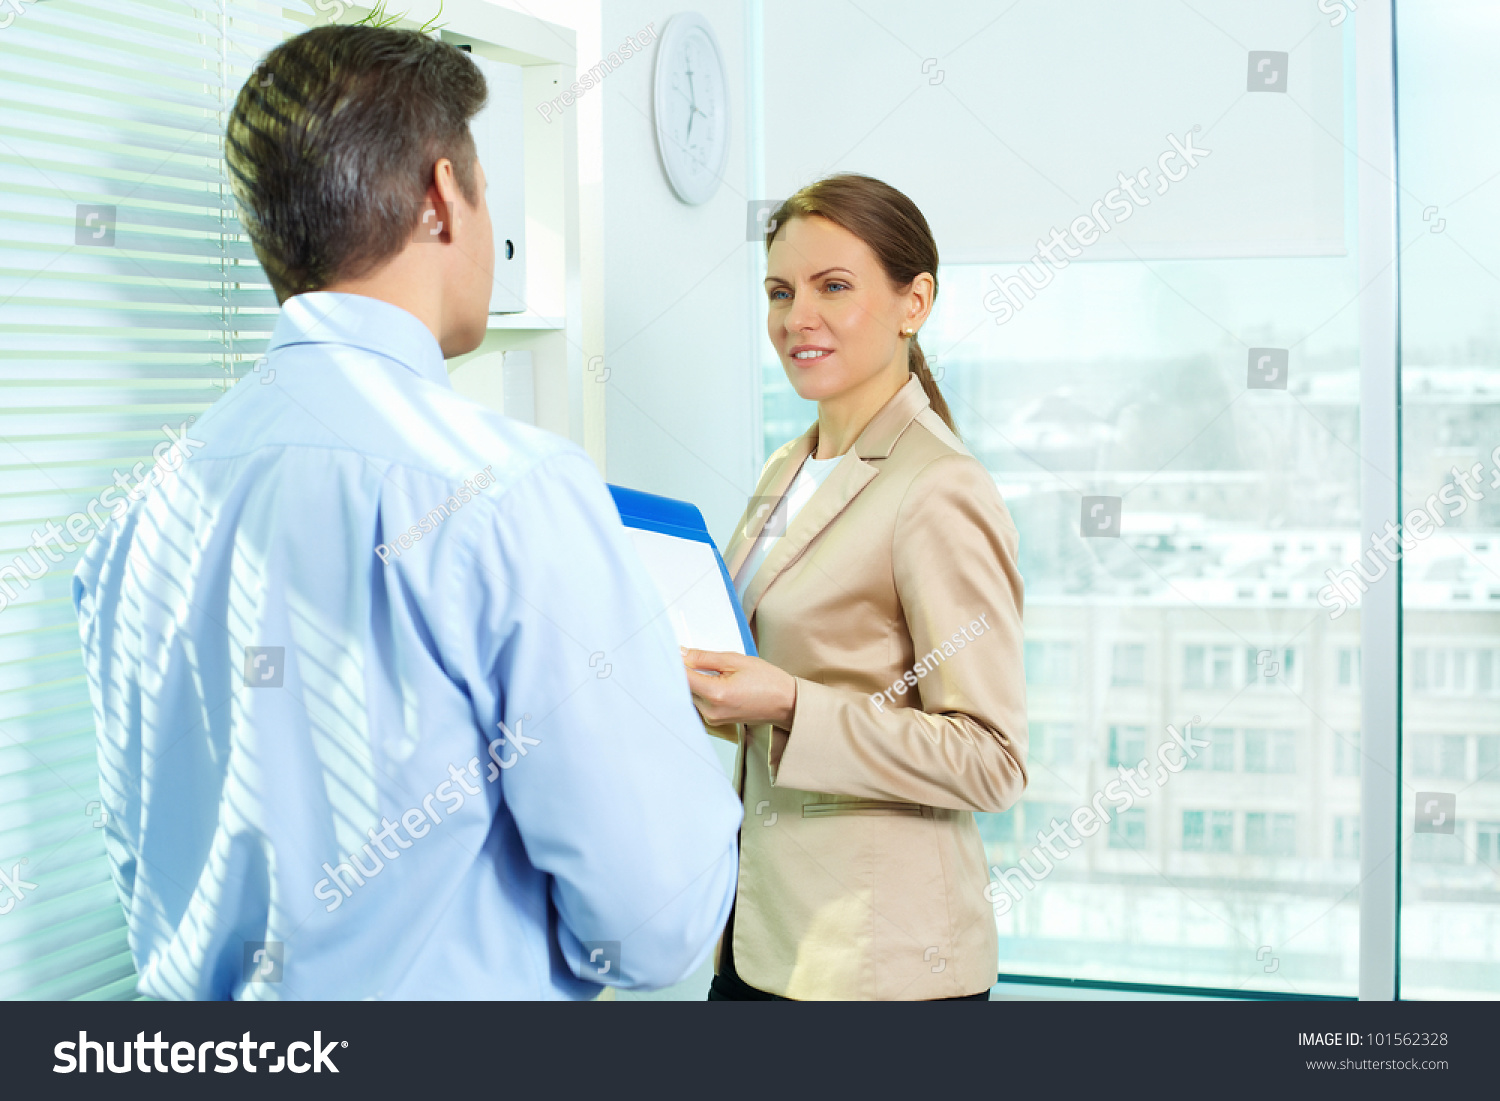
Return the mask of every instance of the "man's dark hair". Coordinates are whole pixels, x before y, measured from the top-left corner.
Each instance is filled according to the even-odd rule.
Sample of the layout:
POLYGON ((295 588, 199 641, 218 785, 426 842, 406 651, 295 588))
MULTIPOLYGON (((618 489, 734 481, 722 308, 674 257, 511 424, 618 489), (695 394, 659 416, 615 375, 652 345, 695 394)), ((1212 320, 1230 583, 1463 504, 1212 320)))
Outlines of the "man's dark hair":
POLYGON ((317 290, 339 278, 360 277, 400 251, 413 237, 437 159, 451 159, 460 191, 469 204, 477 204, 476 151, 468 123, 486 102, 486 83, 477 66, 461 50, 413 31, 363 26, 331 25, 313 29, 275 47, 242 88, 227 124, 226 158, 242 220, 279 301, 299 293, 317 290))

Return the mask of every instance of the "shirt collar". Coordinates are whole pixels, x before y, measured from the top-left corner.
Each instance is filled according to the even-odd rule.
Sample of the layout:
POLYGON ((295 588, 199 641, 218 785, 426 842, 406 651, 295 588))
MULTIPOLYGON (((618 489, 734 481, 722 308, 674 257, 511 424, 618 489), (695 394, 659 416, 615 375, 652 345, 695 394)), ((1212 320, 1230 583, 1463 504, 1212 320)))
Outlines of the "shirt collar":
POLYGON ((410 312, 384 301, 360 295, 324 292, 307 292, 288 299, 282 306, 267 353, 298 344, 336 344, 360 349, 396 362, 426 380, 452 388, 440 346, 427 326, 410 312))

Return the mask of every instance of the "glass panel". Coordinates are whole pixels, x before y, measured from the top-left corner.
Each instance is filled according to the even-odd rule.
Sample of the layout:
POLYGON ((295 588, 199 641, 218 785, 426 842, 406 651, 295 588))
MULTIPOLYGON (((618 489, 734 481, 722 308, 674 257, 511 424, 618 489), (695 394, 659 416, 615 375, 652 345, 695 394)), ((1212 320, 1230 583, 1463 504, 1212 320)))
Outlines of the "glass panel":
MULTIPOLYGON (((1283 173, 1308 197, 1331 181, 1333 241, 1304 231, 1298 244, 1227 245, 1265 213, 1251 192, 1242 204, 1212 203, 1214 227, 1180 249, 1152 253, 1134 220, 1111 230, 1112 258, 1067 246, 1065 258, 943 265, 935 310, 920 336, 967 448, 992 472, 1021 534, 1029 718, 1046 726, 1048 763, 1034 760, 1026 799, 1074 807, 1107 804, 1109 824, 997 913, 1001 972, 1346 995, 1357 992, 1358 866, 1335 854, 1334 820, 1359 814, 1358 778, 1334 771, 1335 740, 1360 726, 1359 693, 1338 690, 1337 652, 1359 645, 1358 609, 1332 617, 1324 572, 1355 554, 1360 515, 1358 282, 1353 98, 1353 19, 1336 28, 1286 4, 1225 5, 1233 40, 1294 42, 1285 94, 1246 94, 1244 54, 1190 8, 1163 7, 1152 37, 1225 58, 1236 69, 1173 105, 1196 140, 1233 157, 1239 137, 1280 143, 1314 119, 1306 157, 1287 158, 1283 173), (1053 723, 1071 723, 1075 745, 1068 763, 1052 763, 1053 723), (1261 732, 1244 768, 1235 761, 1236 730, 1261 732), (1163 766, 1183 744, 1190 758, 1180 774, 1163 766), (1273 972, 1263 961, 1268 944, 1280 963, 1273 972)), ((1025 221, 1041 243, 1052 233, 1060 141, 1032 142, 1012 174, 991 180, 1007 225, 1025 221)), ((763 420, 768 451, 804 430, 814 413, 795 399, 777 361, 767 361, 763 420)), ((1075 15, 1062 6, 1026 5, 1028 21, 1009 48, 1045 51, 1073 36, 1075 15)), ((1154 144, 1065 195, 1080 216, 1140 169, 1155 178, 1154 144)), ((994 880, 1026 861, 1039 843, 1028 812, 1024 831, 986 842, 994 880)), ((1152 212, 1186 216, 1198 176, 1188 176, 1150 195, 1152 212)), ((1081 94, 1144 111, 1153 81, 1127 81, 1081 94)), ((931 224, 950 226, 960 187, 916 194, 931 224)), ((987 126, 1014 139, 1015 113, 1000 110, 987 126)), ((939 249, 952 258, 972 242, 940 238, 939 249)), ((1038 95, 1036 112, 1057 109, 1038 95)))
POLYGON ((1500 250, 1500 146, 1472 137, 1500 113, 1500 6, 1479 0, 1399 0, 1397 20, 1400 155, 1402 435, 1401 491, 1407 543, 1402 569, 1405 679, 1403 706, 1401 997, 1438 999, 1500 996, 1500 853, 1496 849, 1495 823, 1500 821, 1500 711, 1495 705, 1494 651, 1500 643, 1500 493, 1500 250))

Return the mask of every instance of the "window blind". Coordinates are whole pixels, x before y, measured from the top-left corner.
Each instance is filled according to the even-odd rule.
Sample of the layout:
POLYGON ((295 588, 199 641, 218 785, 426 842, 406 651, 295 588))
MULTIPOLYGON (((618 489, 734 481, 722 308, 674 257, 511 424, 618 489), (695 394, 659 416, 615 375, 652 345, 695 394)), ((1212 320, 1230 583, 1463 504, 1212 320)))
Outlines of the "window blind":
POLYGON ((253 368, 274 325, 277 303, 237 219, 222 154, 226 113, 259 59, 277 42, 309 26, 313 12, 297 0, 13 0, 0 11, 0 236, 0 767, 0 999, 132 998, 136 992, 124 921, 104 850, 91 702, 85 681, 70 593, 72 568, 98 530, 87 508, 107 523, 110 510, 97 502, 109 487, 135 484, 155 449, 253 368))

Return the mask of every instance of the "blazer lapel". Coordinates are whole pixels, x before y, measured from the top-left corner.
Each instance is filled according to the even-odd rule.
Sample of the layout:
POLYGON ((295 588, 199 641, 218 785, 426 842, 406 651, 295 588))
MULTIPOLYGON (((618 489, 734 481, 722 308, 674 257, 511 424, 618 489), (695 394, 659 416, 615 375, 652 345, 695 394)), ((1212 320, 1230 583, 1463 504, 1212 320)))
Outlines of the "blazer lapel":
MULTIPOLYGON (((747 621, 753 618, 758 603, 771 584, 880 472, 878 466, 865 460, 887 458, 898 439, 929 403, 919 380, 913 375, 862 431, 856 442, 790 524, 787 531, 777 541, 745 591, 743 607, 747 621)), ((791 450, 762 495, 775 500, 785 493, 805 457, 815 451, 818 427, 815 423, 791 450)), ((732 577, 747 556, 771 509, 766 508, 741 546, 732 547, 736 560, 730 572, 732 577)))
POLYGON ((786 531, 776 542, 746 590, 743 605, 747 620, 754 616, 759 601, 770 585, 876 476, 878 471, 875 466, 860 459, 852 450, 844 457, 793 520, 786 531))
POLYGON ((796 440, 778 465, 766 471, 751 500, 758 506, 753 514, 749 514, 736 530, 724 551, 726 568, 731 578, 736 577, 776 504, 785 493, 804 460, 815 449, 817 441, 817 427, 815 423, 809 430, 796 440))

